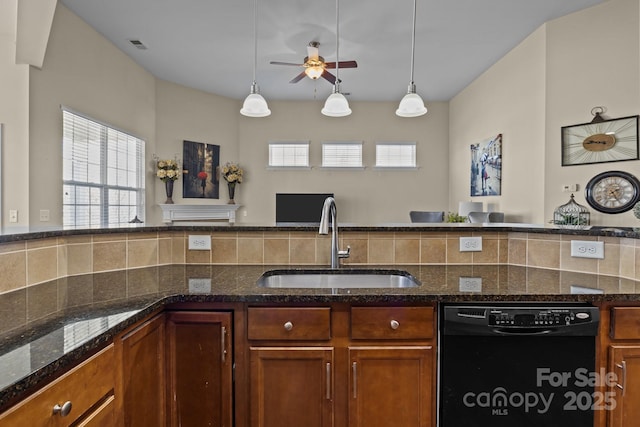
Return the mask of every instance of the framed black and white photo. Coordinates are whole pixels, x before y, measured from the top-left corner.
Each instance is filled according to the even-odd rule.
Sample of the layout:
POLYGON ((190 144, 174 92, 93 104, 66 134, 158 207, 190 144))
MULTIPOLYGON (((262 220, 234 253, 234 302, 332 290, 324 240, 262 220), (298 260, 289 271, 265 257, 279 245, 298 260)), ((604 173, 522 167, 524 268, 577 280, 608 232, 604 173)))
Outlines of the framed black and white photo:
POLYGON ((200 198, 219 199, 219 177, 220 155, 220 146, 184 140, 183 145, 183 198, 200 198))

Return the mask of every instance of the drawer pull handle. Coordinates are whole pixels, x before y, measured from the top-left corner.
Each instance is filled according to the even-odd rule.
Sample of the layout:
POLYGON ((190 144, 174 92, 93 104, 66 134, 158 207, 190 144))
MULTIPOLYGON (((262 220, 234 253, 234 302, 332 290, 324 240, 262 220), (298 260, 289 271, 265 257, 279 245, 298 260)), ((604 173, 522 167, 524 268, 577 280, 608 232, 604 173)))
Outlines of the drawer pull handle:
POLYGON ((293 328, 293 323, 289 321, 287 321, 284 325, 284 329, 287 331, 291 331, 293 328))
POLYGON ((397 320, 391 320, 390 325, 391 329, 396 330, 399 328, 400 324, 397 320))
POLYGON ((61 405, 57 404, 53 407, 53 413, 54 415, 58 415, 58 413, 61 417, 65 417, 69 415, 72 409, 72 401, 68 401, 61 405))

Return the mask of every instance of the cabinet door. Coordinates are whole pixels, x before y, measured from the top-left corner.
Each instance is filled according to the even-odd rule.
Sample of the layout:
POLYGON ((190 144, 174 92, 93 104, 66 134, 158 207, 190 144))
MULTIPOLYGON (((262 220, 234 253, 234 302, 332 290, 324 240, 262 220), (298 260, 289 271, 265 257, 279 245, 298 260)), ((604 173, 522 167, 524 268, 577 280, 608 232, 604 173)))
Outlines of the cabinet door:
POLYGON ((165 372, 165 332, 164 315, 159 315, 141 325, 137 328, 122 337, 123 366, 124 416, 125 426, 133 427, 146 425, 161 426, 166 425, 165 372))
POLYGON ((230 350, 232 337, 231 322, 231 312, 188 312, 171 312, 167 313, 168 375, 168 390, 170 390, 170 426, 195 427, 207 426, 232 427, 232 409, 233 405, 232 384, 232 355, 230 350))
POLYGON ((413 427, 425 427, 433 425, 433 370, 434 370, 432 346, 387 346, 383 347, 349 347, 350 372, 349 389, 349 427, 388 427, 392 426, 413 427))
POLYGON ((252 347, 250 351, 251 363, 251 427, 329 427, 333 425, 333 347, 252 347))
POLYGON ((615 409, 608 411, 608 425, 611 427, 627 427, 636 426, 640 417, 640 346, 614 345, 609 347, 609 372, 615 373, 617 377, 617 383, 613 384, 609 391, 613 393, 613 403, 615 403, 615 409))

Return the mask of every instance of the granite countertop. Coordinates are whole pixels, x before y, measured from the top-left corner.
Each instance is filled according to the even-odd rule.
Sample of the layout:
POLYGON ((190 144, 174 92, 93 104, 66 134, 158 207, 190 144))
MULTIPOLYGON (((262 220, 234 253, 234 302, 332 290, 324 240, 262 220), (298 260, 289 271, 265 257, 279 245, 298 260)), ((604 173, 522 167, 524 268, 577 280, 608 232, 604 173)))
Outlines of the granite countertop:
MULTIPOLYGON (((353 232, 455 232, 459 231, 484 232, 488 231, 501 232, 513 232, 576 235, 591 236, 604 236, 634 238, 640 239, 640 227, 582 226, 578 227, 543 224, 508 223, 385 223, 368 225, 362 224, 339 223, 340 231, 353 232)), ((168 231, 197 232, 216 232, 220 231, 243 232, 271 232, 312 231, 317 232, 319 226, 309 224, 305 225, 251 224, 223 224, 219 225, 192 225, 148 226, 132 225, 131 227, 117 228, 64 230, 53 229, 0 235, 0 243, 14 242, 47 238, 83 235, 98 235, 102 234, 164 232, 168 231)))
MULTIPOLYGON (((8 330, 5 321, 0 323, 0 410, 4 409, 88 355, 109 343, 115 335, 147 316, 172 304, 184 302, 270 303, 281 304, 327 304, 333 302, 364 304, 423 303, 473 301, 635 301, 640 300, 640 282, 616 277, 505 265, 449 265, 393 266, 388 268, 404 270, 420 281, 421 285, 413 288, 291 289, 263 288, 257 286, 257 281, 265 271, 279 269, 275 266, 166 265, 162 266, 69 277, 42 285, 45 295, 65 295, 56 311, 51 312, 48 316, 8 330)), ((0 295, 0 311, 8 315, 20 315, 8 309, 15 310, 13 294, 0 295)), ((374 269, 358 268, 370 272, 386 268, 377 265, 374 269)))

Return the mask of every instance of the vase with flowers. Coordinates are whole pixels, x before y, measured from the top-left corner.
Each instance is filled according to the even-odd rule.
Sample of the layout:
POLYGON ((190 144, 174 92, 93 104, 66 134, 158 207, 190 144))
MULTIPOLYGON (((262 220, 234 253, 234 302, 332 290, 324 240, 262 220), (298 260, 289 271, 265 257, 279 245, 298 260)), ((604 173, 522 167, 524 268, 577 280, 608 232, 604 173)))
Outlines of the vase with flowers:
POLYGON ((178 164, 178 160, 168 160, 156 159, 157 170, 156 174, 159 179, 165 183, 166 199, 165 204, 173 204, 172 196, 173 192, 173 185, 175 180, 179 179, 180 173, 178 164))
POLYGON ((229 198, 228 204, 235 204, 234 200, 236 184, 242 183, 244 171, 237 163, 227 162, 222 168, 222 175, 225 180, 228 184, 229 198))

